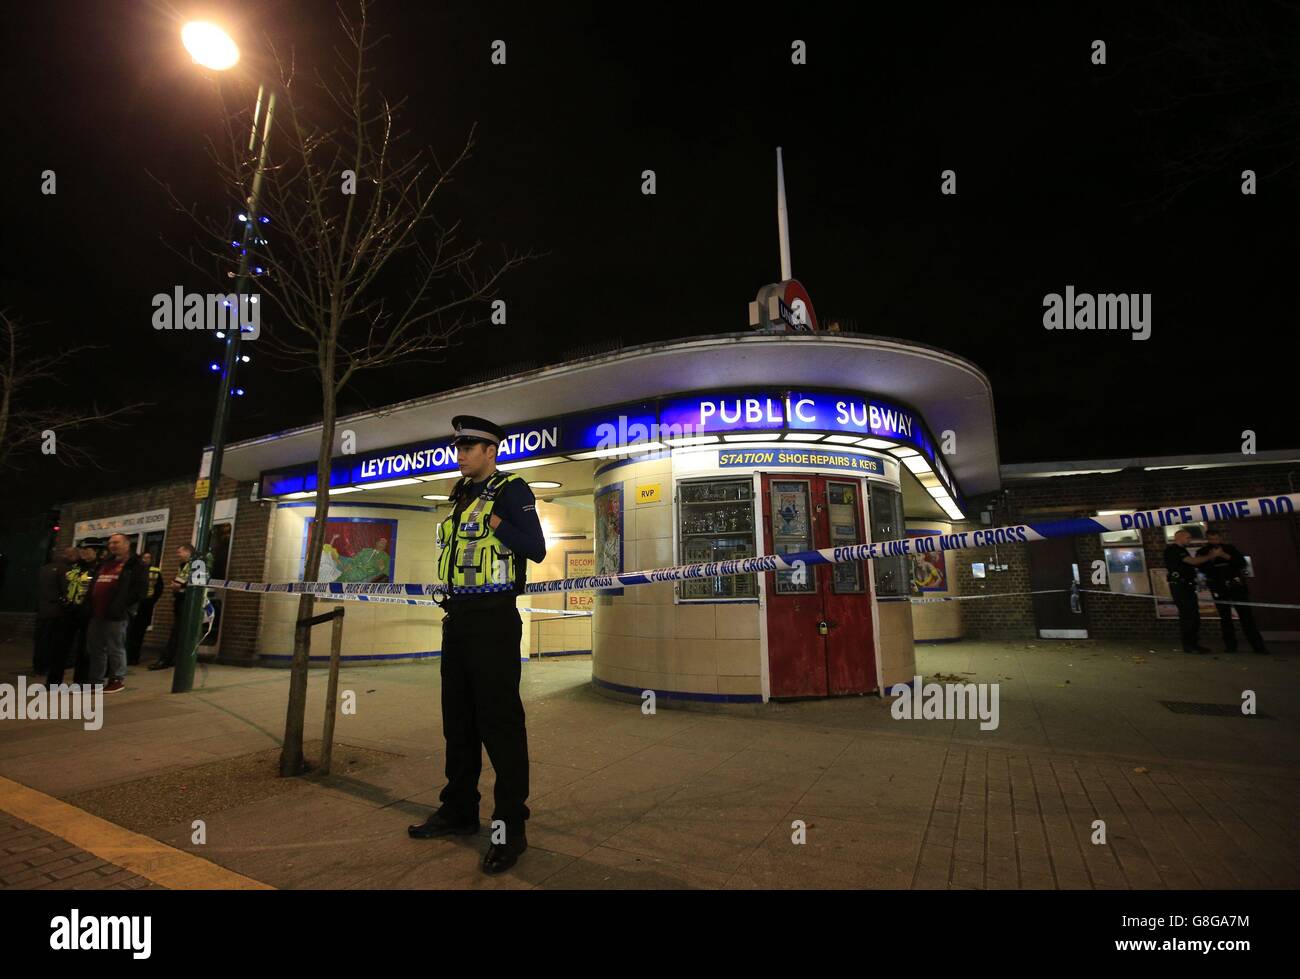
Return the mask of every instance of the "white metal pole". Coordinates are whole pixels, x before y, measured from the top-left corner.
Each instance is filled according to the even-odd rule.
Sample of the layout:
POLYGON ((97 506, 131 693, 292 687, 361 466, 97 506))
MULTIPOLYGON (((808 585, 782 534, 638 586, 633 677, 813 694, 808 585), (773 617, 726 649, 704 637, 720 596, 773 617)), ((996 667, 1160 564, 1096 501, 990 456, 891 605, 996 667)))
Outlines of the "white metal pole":
POLYGON ((777 169, 778 195, 777 199, 781 270, 781 281, 792 279, 788 218, 786 202, 781 148, 777 146, 777 169))

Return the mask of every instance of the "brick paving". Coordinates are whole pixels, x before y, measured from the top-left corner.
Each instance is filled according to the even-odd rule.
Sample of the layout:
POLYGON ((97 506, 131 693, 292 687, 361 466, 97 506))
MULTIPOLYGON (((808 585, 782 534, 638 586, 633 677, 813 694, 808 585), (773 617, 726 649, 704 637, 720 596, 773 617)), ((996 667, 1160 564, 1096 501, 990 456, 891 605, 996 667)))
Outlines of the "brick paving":
POLYGON ((1295 825, 1295 782, 1193 768, 1150 770, 1129 763, 954 746, 947 752, 911 887, 929 889, 1215 889, 1295 887, 1300 878, 1300 861, 1291 835, 1295 825), (1104 822, 1105 839, 1094 842, 1096 820, 1104 822))
MULTIPOLYGON (((531 777, 529 851, 511 873, 487 879, 478 870, 487 837, 415 842, 405 831, 437 805, 443 765, 437 670, 424 665, 344 669, 340 684, 364 691, 362 711, 339 718, 341 740, 399 757, 340 777, 300 780, 276 796, 210 810, 201 801, 170 824, 131 827, 174 849, 273 887, 386 888, 571 887, 583 888, 1284 889, 1300 887, 1300 682, 1295 650, 1257 659, 1197 658, 1105 644, 1050 646, 965 643, 919 650, 918 672, 1002 682, 1000 728, 985 732, 974 722, 896 720, 883 700, 859 698, 765 706, 761 711, 661 711, 651 716, 591 690, 590 663, 569 659, 527 664, 521 689, 528 713, 531 777), (1248 684, 1275 720, 1172 714, 1161 700, 1230 701, 1248 684), (206 842, 193 842, 193 819, 206 822, 206 842), (791 838, 797 821, 807 826, 804 845, 791 838), (1095 820, 1105 823, 1105 843, 1093 842, 1095 820)), ((133 785, 138 779, 268 749, 283 722, 285 673, 212 667, 193 695, 173 697, 166 677, 143 673, 112 703, 102 732, 42 721, 7 722, 0 735, 0 775, 60 801, 97 786, 133 785)), ((0 813, 0 888, 153 885, 27 824, 0 813)), ((311 683, 307 717, 320 718, 324 685, 311 683)), ((494 774, 485 757, 482 816, 489 814, 494 774)))
POLYGON ((59 837, 44 831, 0 810, 0 890, 56 889, 164 889, 148 879, 105 861, 59 837))

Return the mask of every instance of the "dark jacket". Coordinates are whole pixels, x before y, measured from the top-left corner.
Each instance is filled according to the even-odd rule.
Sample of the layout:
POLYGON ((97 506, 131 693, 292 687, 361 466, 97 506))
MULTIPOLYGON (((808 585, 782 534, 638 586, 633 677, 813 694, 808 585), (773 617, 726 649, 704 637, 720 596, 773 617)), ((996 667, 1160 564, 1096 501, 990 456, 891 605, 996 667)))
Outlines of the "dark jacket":
POLYGON ((64 588, 64 577, 68 569, 68 564, 61 560, 54 560, 43 565, 38 571, 38 603, 37 618, 41 620, 58 618, 62 611, 62 596, 64 588))
MULTIPOLYGON (((135 607, 146 595, 148 588, 148 569, 136 554, 132 554, 127 558, 113 589, 106 618, 110 621, 122 621, 135 611, 135 607)), ((98 585, 98 574, 102 564, 96 570, 82 603, 88 616, 93 616, 93 594, 98 585)))
MULTIPOLYGON (((1247 566, 1245 558, 1233 544, 1222 543, 1217 546, 1226 554, 1228 558, 1216 558, 1202 565, 1202 570, 1211 588, 1244 587, 1245 583, 1241 575, 1247 566)), ((1207 553, 1213 546, 1203 549, 1197 554, 1207 553)))

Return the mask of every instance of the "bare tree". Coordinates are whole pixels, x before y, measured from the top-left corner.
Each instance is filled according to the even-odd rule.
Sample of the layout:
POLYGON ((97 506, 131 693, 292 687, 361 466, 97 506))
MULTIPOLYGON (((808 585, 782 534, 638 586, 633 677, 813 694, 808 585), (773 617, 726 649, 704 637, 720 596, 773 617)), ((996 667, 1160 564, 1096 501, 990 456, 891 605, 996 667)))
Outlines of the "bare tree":
MULTIPOLYGON (((263 327, 256 346, 285 370, 311 370, 320 381, 322 419, 313 528, 307 547, 304 581, 318 577, 327 514, 330 461, 334 451, 338 396, 358 374, 403 363, 440 361, 459 333, 488 322, 501 277, 535 255, 505 252, 494 265, 480 259, 481 242, 460 240, 460 222, 442 223, 432 206, 471 154, 474 129, 450 164, 444 167, 430 148, 407 153, 397 121, 405 99, 392 104, 372 86, 369 57, 384 38, 371 38, 367 2, 360 0, 354 15, 339 8, 339 24, 346 43, 337 50, 338 61, 331 76, 298 74, 292 61, 268 44, 277 100, 259 212, 270 224, 254 226, 241 243, 267 272, 255 281, 274 309, 274 323, 263 327)), ((302 743, 310 643, 308 630, 296 630, 280 774, 293 775, 303 771, 302 743)), ((256 160, 247 148, 248 113, 227 113, 229 145, 211 152, 232 205, 242 210, 250 198, 256 160)), ((231 268, 231 243, 226 225, 199 221, 208 233, 204 249, 220 270, 231 268)), ((315 600, 306 594, 300 598, 298 619, 310 618, 315 600)))
POLYGON ((78 392, 58 406, 39 406, 37 397, 42 387, 41 400, 47 402, 52 394, 51 388, 61 382, 80 354, 99 347, 84 345, 65 348, 55 355, 35 356, 26 348, 25 335, 27 329, 20 318, 7 310, 0 310, 0 469, 23 469, 21 458, 39 453, 53 456, 64 465, 98 466, 98 460, 90 449, 62 437, 65 432, 91 425, 118 425, 120 418, 144 407, 146 403, 134 403, 106 410, 93 401, 87 406, 83 405, 84 393, 78 392))
POLYGON ((1153 26, 1137 32, 1132 44, 1150 49, 1117 65, 1112 83, 1126 88, 1135 113, 1146 123, 1149 152, 1159 160, 1164 185, 1143 202, 1148 213, 1165 210, 1184 194, 1210 181, 1238 185, 1242 169, 1253 169, 1261 183, 1280 177, 1294 185, 1300 175, 1293 169, 1300 158, 1300 128, 1294 123, 1300 108, 1300 60, 1295 55, 1296 36, 1300 33, 1300 5, 1284 1, 1241 5, 1221 1, 1206 5, 1162 4, 1149 13, 1153 26))

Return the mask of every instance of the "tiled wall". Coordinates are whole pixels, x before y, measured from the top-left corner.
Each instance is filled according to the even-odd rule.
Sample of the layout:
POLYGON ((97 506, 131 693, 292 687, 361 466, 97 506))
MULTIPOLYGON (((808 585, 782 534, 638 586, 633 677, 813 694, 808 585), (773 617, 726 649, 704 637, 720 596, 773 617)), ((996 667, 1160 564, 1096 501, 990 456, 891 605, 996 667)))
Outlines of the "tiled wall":
MULTIPOLYGON (((961 631, 959 602, 944 602, 925 604, 911 604, 914 637, 916 641, 955 639, 960 637, 961 631)), ((959 579, 954 555, 938 552, 938 557, 945 561, 947 589, 922 592, 919 597, 934 598, 960 594, 959 579)), ((952 533, 952 524, 947 522, 924 520, 907 520, 907 530, 922 530, 945 534, 952 533)))
MULTIPOLYGON (((758 604, 674 604, 674 584, 658 583, 626 588, 622 596, 600 596, 593 623, 593 675, 599 679, 636 688, 710 694, 761 694, 759 623, 760 610, 758 604)), ((596 477, 596 490, 618 481, 623 482, 624 516, 624 568, 632 571, 673 565, 672 464, 668 458, 620 466, 596 477), (659 482, 664 498, 656 503, 637 504, 637 484, 659 482)))
POLYGON ((898 601, 878 602, 879 654, 880 659, 883 691, 887 694, 890 686, 895 683, 911 681, 915 673, 915 658, 912 611, 909 603, 898 601))
MULTIPOLYGON (((593 551, 593 512, 589 509, 538 501, 537 512, 548 538, 546 559, 539 564, 529 563, 528 575, 529 581, 542 581, 559 579, 565 577, 565 553, 571 551, 593 551), (583 534, 581 539, 553 539, 554 535, 583 534)), ((556 616, 522 613, 528 625, 529 649, 541 653, 590 651, 592 647, 591 617, 556 616)), ((525 596, 518 604, 528 607, 566 609, 565 595, 560 592, 525 596)))
MULTIPOLYGON (((347 602, 342 647, 342 655, 423 653, 441 649, 441 611, 432 606, 406 606, 347 602)), ((349 506, 341 502, 330 505, 330 516, 393 519, 398 521, 394 575, 396 582, 436 582, 435 514, 410 510, 349 506)), ((314 507, 278 507, 274 510, 267 552, 266 581, 291 581, 299 579, 306 519, 314 515, 314 507)), ((293 626, 298 614, 298 597, 266 596, 257 651, 262 656, 291 654, 293 649, 293 626)), ((312 656, 329 655, 329 628, 322 625, 314 630, 312 656)), ((327 611, 334 603, 316 601, 314 615, 327 611)))

